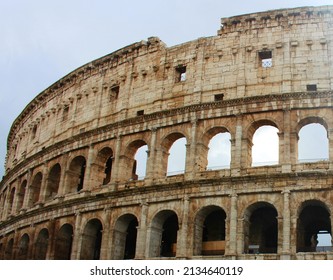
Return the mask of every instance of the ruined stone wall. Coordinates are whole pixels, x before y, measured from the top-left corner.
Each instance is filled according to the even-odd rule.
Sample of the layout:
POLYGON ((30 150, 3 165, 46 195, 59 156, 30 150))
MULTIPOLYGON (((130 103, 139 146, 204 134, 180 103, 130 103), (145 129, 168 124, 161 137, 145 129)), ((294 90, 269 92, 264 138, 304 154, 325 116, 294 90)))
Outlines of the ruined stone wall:
POLYGON ((331 233, 332 187, 333 130, 332 91, 333 66, 332 47, 333 32, 332 7, 325 6, 271 11, 222 19, 222 25, 216 36, 200 39, 169 48, 156 37, 126 47, 80 67, 43 91, 29 104, 12 125, 7 146, 6 174, 0 186, 0 258, 46 258, 50 259, 65 258, 79 259, 158 258, 162 257, 247 259, 256 258, 272 259, 333 258, 329 252, 313 252, 308 235, 318 229, 308 229, 314 221, 306 217, 308 209, 322 213, 326 218, 319 222, 321 229, 331 233), (327 131, 328 143, 328 160, 303 163, 298 160, 298 139, 301 128, 314 123, 321 124, 327 131), (252 160, 253 136, 257 129, 267 125, 277 127, 279 140, 279 159, 277 164, 254 167, 252 160), (222 132, 229 132, 231 141, 230 166, 217 170, 207 170, 207 157, 210 139, 222 132), (186 160, 184 173, 168 177, 167 168, 170 146, 180 138, 186 138, 186 160), (138 178, 135 173, 135 152, 144 145, 148 146, 148 157, 145 178, 138 178), (222 223, 219 237, 209 232, 213 219, 222 223), (262 221, 269 221, 270 228, 262 228, 262 221), (252 254, 259 248, 260 255, 252 254), (266 240, 269 232, 272 240, 266 240))

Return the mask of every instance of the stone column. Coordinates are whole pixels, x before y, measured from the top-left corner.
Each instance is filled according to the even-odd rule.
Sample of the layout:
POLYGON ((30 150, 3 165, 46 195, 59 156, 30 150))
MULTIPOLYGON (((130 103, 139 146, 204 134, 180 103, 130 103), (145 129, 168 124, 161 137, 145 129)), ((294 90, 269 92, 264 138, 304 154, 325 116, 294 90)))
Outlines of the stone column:
POLYGON ((46 193, 47 184, 48 174, 48 165, 46 162, 43 167, 42 178, 41 186, 40 191, 38 202, 40 203, 45 201, 46 193))
POLYGON ((50 219, 48 224, 49 238, 47 252, 46 256, 46 260, 52 260, 54 259, 55 243, 55 221, 54 219, 50 219))
POLYGON ((282 172, 290 172, 291 170, 291 165, 293 161, 293 157, 291 153, 291 117, 290 110, 284 110, 283 115, 283 131, 278 132, 279 138, 279 162, 282 166, 282 172))
POLYGON ((183 200, 183 210, 181 227, 179 231, 178 230, 177 242, 177 246, 176 257, 179 258, 185 259, 187 256, 187 251, 188 245, 187 247, 188 231, 188 221, 189 205, 190 201, 189 197, 185 196, 183 200))
POLYGON ((66 171, 68 167, 67 166, 67 159, 68 155, 67 154, 63 154, 60 160, 61 172, 59 184, 58 195, 57 193, 56 197, 60 197, 64 195, 65 193, 65 179, 66 171))
POLYGON ((30 189, 32 177, 32 170, 30 169, 28 170, 27 181, 25 195, 23 203, 22 209, 27 209, 28 207, 29 199, 31 188, 30 189))
POLYGON ((109 242, 111 233, 110 228, 110 223, 111 209, 109 208, 105 209, 104 210, 105 214, 104 215, 104 219, 102 220, 106 221, 105 225, 102 232, 102 237, 100 255, 100 260, 106 260, 110 258, 110 251, 109 242))
POLYGON ((87 191, 91 190, 92 186, 91 185, 91 176, 92 164, 94 160, 95 156, 95 152, 93 144, 89 146, 88 157, 86 161, 86 167, 84 176, 83 191, 87 191))
POLYGON ((237 215, 238 215, 237 210, 237 194, 231 194, 230 196, 231 200, 230 207, 230 215, 229 219, 230 223, 229 228, 229 241, 228 252, 225 252, 229 255, 234 256, 237 254, 237 215))
POLYGON ((298 132, 291 132, 290 135, 290 162, 292 165, 298 163, 298 143, 299 137, 297 133, 298 132))
POLYGON ((297 246, 298 228, 298 218, 295 212, 295 215, 291 215, 290 226, 290 253, 292 254, 296 254, 297 250, 297 246))
POLYGON ((78 212, 76 215, 75 226, 73 236, 72 246, 71 259, 73 260, 77 260, 80 258, 81 246, 81 241, 82 237, 81 228, 82 214, 78 212))
POLYGON ((154 126, 152 129, 151 127, 151 136, 150 147, 148 155, 147 165, 146 172, 146 177, 145 177, 147 184, 153 180, 154 176, 154 170, 156 159, 156 138, 157 130, 154 126))
POLYGON ((114 187, 118 184, 120 180, 119 175, 119 167, 121 148, 121 135, 118 135, 116 139, 116 145, 115 149, 113 167, 111 181, 112 188, 116 188, 114 187))
POLYGON ((35 240, 36 242, 35 238, 36 232, 35 225, 33 224, 31 224, 30 227, 31 228, 33 229, 30 231, 30 239, 28 249, 28 254, 27 259, 34 259, 35 256, 34 255, 35 251, 34 253, 35 240))
POLYGON ((19 240, 20 242, 19 236, 19 232, 16 230, 15 230, 13 238, 14 242, 13 243, 12 258, 13 260, 17 259, 19 251, 20 247, 19 249, 19 240))
POLYGON ((141 205, 141 214, 140 221, 139 225, 137 229, 137 235, 136 250, 136 254, 135 259, 145 259, 146 252, 145 251, 146 247, 147 235, 147 219, 148 207, 148 203, 144 201, 141 205))
POLYGON ((187 143, 186 148, 186 156, 185 175, 186 179, 192 179, 195 177, 196 169, 197 171, 196 164, 196 146, 197 138, 196 140, 197 132, 197 128, 198 122, 196 119, 191 122, 192 125, 191 130, 191 137, 189 140, 190 143, 187 143))
POLYGON ((242 161, 242 139, 243 135, 242 120, 242 115, 238 115, 236 121, 236 125, 235 136, 231 143, 231 171, 232 175, 239 175, 242 161))
POLYGON ((282 252, 282 258, 285 259, 290 259, 290 244, 291 226, 290 205, 290 192, 291 191, 287 190, 282 192, 284 198, 283 201, 283 231, 282 252))
POLYGON ((328 135, 329 147, 329 155, 330 167, 329 167, 331 171, 333 168, 333 129, 332 129, 328 131, 328 135))

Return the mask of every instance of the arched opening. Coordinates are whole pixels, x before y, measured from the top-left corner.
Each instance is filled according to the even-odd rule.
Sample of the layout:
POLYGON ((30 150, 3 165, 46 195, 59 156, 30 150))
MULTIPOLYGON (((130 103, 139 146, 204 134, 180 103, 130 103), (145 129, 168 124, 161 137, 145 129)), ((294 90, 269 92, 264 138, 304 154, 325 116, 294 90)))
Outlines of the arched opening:
POLYGON ((207 157, 208 164, 207 165, 207 170, 216 170, 230 168, 231 156, 231 136, 229 132, 219 132, 214 136, 210 139, 208 147, 209 149, 207 157))
POLYGON ((61 168, 59 164, 55 164, 51 169, 48 176, 47 180, 46 193, 46 197, 45 195, 46 200, 48 200, 54 198, 58 193, 59 186, 60 182, 61 174, 61 168))
POLYGON ((29 198, 28 206, 31 207, 36 203, 39 201, 40 194, 42 181, 42 173, 40 172, 35 175, 35 176, 30 187, 30 191, 29 198))
POLYGON ((217 206, 207 206, 198 212, 195 219, 194 246, 194 255, 223 255, 225 252, 226 224, 225 226, 226 212, 221 208, 217 206))
POLYGON ((139 180, 143 180, 145 178, 146 174, 146 170, 148 155, 148 146, 146 145, 142 146, 136 151, 134 158, 133 171, 132 170, 133 177, 131 178, 135 178, 139 180))
POLYGON ((312 200, 306 202, 302 204, 302 209, 298 218, 297 229, 297 252, 308 252, 327 251, 331 251, 332 245, 330 241, 331 237, 331 225, 330 214, 327 209, 325 205, 319 201, 312 200), (319 241, 323 237, 329 237, 328 240, 321 240, 323 244, 319 245, 319 241))
POLYGON ((97 219, 91 219, 86 225, 83 232, 82 237, 80 259, 85 260, 98 260, 100 259, 100 255, 102 238, 102 233, 103 227, 101 222, 97 219))
POLYGON ((15 194, 15 190, 17 189, 13 188, 12 187, 9 198, 8 210, 8 214, 12 214, 13 212, 13 206, 15 205, 13 205, 15 194))
POLYGON ((271 125, 264 125, 257 128, 253 136, 252 157, 252 166, 261 166, 274 165, 279 163, 279 141, 278 132, 279 132, 277 128, 271 125))
POLYGON ((28 258, 28 252, 30 239, 28 235, 29 234, 24 234, 21 238, 18 245, 18 250, 17 254, 16 259, 21 260, 27 260, 28 258))
POLYGON ((48 244, 49 238, 49 234, 48 230, 44 228, 39 232, 34 248, 34 258, 32 259, 39 260, 45 260, 47 256, 48 244))
POLYGON ((25 179, 21 184, 18 191, 17 198, 17 209, 20 210, 23 206, 26 190, 27 185, 27 181, 25 179))
POLYGON ((329 143, 328 134, 326 129, 323 124, 316 123, 312 123, 306 125, 301 128, 299 132, 298 151, 298 162, 314 162, 321 161, 329 159, 329 143))
POLYGON ((8 242, 5 249, 4 258, 6 260, 12 260, 13 258, 13 250, 14 240, 12 237, 8 242))
POLYGON ((278 214, 274 206, 268 203, 262 202, 258 202, 248 208, 245 215, 244 224, 244 239, 245 244, 244 251, 249 254, 260 253, 277 253, 278 239, 278 227, 277 218, 278 214))
POLYGON ((150 248, 149 253, 150 257, 175 257, 176 255, 177 235, 179 227, 178 222, 178 218, 176 213, 170 210, 163 210, 156 215, 153 220, 150 230, 151 234, 150 241, 150 248))
POLYGON ((182 174, 185 172, 186 164, 186 146, 187 142, 185 136, 179 133, 175 133, 170 135, 165 139, 164 144, 165 150, 169 151, 168 152, 167 165, 166 169, 167 171, 167 176, 171 176, 175 175, 182 174))
POLYGON ((73 159, 70 164, 69 169, 67 172, 67 184, 68 192, 72 193, 77 192, 79 192, 83 187, 85 174, 86 164, 86 159, 82 156, 78 156, 73 159))
POLYGON ((122 171, 125 176, 123 177, 128 178, 131 180, 136 180, 140 179, 141 180, 145 178, 148 155, 148 147, 145 141, 141 140, 137 140, 130 143, 127 147, 126 152, 123 158, 124 170, 122 171))
POLYGON ((72 225, 68 224, 64 224, 59 230, 55 241, 55 248, 54 259, 57 260, 69 260, 71 259, 71 255, 73 238, 73 229, 72 225))
POLYGON ((115 225, 114 238, 114 259, 134 259, 135 257, 137 237, 137 232, 138 220, 134 215, 130 214, 125 214, 118 219, 115 225))
POLYGON ((105 185, 109 183, 110 183, 112 174, 113 154, 112 148, 106 147, 99 151, 95 163, 91 168, 92 168, 92 175, 93 173, 92 180, 93 180, 97 181, 95 185, 105 185))

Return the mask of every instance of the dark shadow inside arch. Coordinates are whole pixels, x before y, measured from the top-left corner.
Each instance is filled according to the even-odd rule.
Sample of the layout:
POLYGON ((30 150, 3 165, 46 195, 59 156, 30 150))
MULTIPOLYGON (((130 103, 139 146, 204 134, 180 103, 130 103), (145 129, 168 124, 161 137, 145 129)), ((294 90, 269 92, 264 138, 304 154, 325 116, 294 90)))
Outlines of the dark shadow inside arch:
POLYGON ((73 229, 72 225, 68 224, 64 224, 60 229, 57 234, 55 242, 55 248, 54 259, 59 260, 69 260, 71 259, 71 255, 73 238, 73 229))
POLYGON ((113 255, 114 253, 113 259, 134 259, 136 251, 137 232, 138 220, 134 215, 130 214, 125 214, 118 219, 115 225, 114 238, 114 246, 113 255))
POLYGON ((24 234, 21 238, 18 245, 18 250, 16 258, 18 260, 27 260, 28 258, 28 251, 29 247, 30 239, 28 235, 29 234, 24 234))
POLYGON ((59 186, 60 182, 61 172, 61 168, 59 164, 55 164, 51 169, 48 176, 47 180, 47 184, 45 198, 47 200, 54 198, 58 193, 59 186))
POLYGON ((226 215, 225 211, 221 207, 212 205, 211 206, 207 206, 200 210, 196 216, 194 224, 194 255, 223 255, 225 252, 225 247, 226 227, 225 223, 226 215))
POLYGON ((86 160, 83 156, 79 156, 74 158, 70 164, 69 169, 67 172, 67 184, 68 192, 71 193, 78 192, 83 189, 86 165, 86 160))
POLYGON ((153 220, 150 229, 151 233, 150 240, 149 253, 149 257, 176 257, 177 237, 179 227, 177 214, 171 210, 163 210, 156 215, 153 220))
POLYGON ((13 254, 14 240, 12 237, 8 242, 6 246, 4 254, 4 258, 5 260, 9 260, 13 259, 13 254))
POLYGON ((278 234, 277 211, 271 204, 262 202, 251 206, 248 210, 247 215, 245 221, 245 252, 250 254, 257 253, 277 253, 278 241, 278 234))
POLYGON ((322 248, 318 246, 318 238, 320 234, 326 234, 331 236, 331 224, 330 215, 328 211, 325 206, 321 203, 317 201, 308 201, 304 206, 299 216, 297 226, 297 252, 306 252, 329 251, 333 250, 331 244, 322 248))
POLYGON ((34 248, 34 258, 32 259, 39 260, 45 260, 47 256, 48 245, 49 241, 49 233, 47 229, 43 229, 39 232, 34 248))
POLYGON ((83 232, 82 237, 80 259, 85 260, 98 260, 100 259, 100 255, 102 238, 102 233, 103 227, 101 222, 97 219, 91 219, 86 225, 83 232))
POLYGON ((205 218, 203 231, 202 238, 202 255, 220 255, 224 254, 225 250, 225 235, 226 237, 225 229, 225 225, 226 213, 221 209, 214 209, 205 218))

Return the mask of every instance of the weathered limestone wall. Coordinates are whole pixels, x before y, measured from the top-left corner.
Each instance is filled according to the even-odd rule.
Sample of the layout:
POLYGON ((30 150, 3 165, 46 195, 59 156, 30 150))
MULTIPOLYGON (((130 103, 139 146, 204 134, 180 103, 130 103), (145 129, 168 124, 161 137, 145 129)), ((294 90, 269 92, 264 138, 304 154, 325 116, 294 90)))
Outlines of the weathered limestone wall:
POLYGON ((139 259, 168 257, 175 258, 215 258, 214 254, 207 256, 208 242, 220 241, 218 258, 235 259, 263 258, 268 259, 332 259, 331 253, 311 252, 306 229, 307 223, 314 222, 303 217, 303 210, 323 211, 326 220, 320 221, 323 230, 331 233, 333 145, 332 74, 333 8, 324 6, 272 11, 222 19, 222 26, 216 36, 200 39, 169 48, 156 37, 129 46, 82 66, 58 81, 36 97, 15 121, 9 134, 6 174, 0 186, 0 258, 68 258, 76 259, 97 258, 105 259, 134 258, 139 259), (327 131, 329 159, 322 161, 302 163, 298 161, 298 142, 300 129, 312 123, 321 124, 327 131), (268 125, 275 127, 279 130, 279 160, 277 164, 258 167, 252 167, 253 135, 258 128, 268 125), (231 137, 230 166, 225 169, 211 171, 206 168, 209 141, 220 132, 229 132, 231 137), (186 161, 184 174, 167 176, 168 153, 174 141, 186 137, 186 161), (138 180, 133 173, 134 157, 137 150, 144 145, 148 145, 148 158, 145 178, 138 180), (264 218, 271 223, 274 237, 270 240, 260 233, 258 221, 265 211, 273 214, 264 218), (223 220, 223 231, 219 240, 214 240, 206 229, 210 219, 223 220), (259 256, 252 254, 253 246, 261 247, 259 256), (168 240, 162 232, 170 232, 168 240), (44 245, 37 249, 35 243, 44 245))

